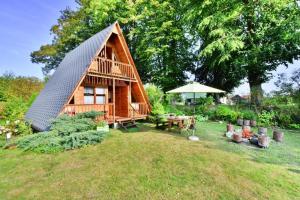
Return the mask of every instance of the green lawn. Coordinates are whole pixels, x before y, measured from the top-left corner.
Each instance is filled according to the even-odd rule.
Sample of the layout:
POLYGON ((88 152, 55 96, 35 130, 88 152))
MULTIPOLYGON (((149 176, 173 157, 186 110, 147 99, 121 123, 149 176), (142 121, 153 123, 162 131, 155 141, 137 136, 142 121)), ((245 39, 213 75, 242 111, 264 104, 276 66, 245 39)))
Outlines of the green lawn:
POLYGON ((0 199, 173 199, 300 199, 300 132, 286 132, 284 143, 278 143, 272 142, 270 149, 260 149, 245 145, 236 144, 228 141, 222 136, 226 125, 213 122, 200 123, 197 132, 201 138, 201 142, 190 142, 185 137, 163 131, 156 130, 150 125, 143 125, 138 132, 125 133, 115 129, 103 143, 81 149, 55 154, 38 154, 16 150, 0 150, 0 199))

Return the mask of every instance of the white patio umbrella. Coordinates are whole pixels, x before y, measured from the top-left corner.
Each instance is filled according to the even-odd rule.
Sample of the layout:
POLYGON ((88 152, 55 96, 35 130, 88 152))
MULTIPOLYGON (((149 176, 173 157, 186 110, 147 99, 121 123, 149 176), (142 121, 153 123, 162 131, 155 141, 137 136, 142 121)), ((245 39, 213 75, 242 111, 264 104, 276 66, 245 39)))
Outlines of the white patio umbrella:
MULTIPOLYGON (((225 93, 225 91, 221 90, 215 88, 200 84, 201 83, 196 82, 192 82, 188 84, 172 90, 171 90, 166 93, 179 93, 183 94, 188 93, 192 93, 194 98, 194 117, 195 115, 195 102, 196 94, 199 93, 225 93)), ((199 140, 199 138, 198 137, 194 135, 194 128, 193 131, 193 135, 188 138, 191 140, 199 140)))

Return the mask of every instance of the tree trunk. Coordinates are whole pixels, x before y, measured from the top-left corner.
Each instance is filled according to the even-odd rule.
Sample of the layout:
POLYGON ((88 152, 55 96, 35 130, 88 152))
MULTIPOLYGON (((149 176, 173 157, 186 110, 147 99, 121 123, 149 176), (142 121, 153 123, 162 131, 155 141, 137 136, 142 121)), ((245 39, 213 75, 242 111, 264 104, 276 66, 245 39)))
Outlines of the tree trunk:
POLYGON ((262 100, 263 96, 263 92, 261 84, 263 84, 255 78, 250 76, 248 76, 249 83, 251 96, 251 104, 257 107, 260 107, 261 105, 262 100))

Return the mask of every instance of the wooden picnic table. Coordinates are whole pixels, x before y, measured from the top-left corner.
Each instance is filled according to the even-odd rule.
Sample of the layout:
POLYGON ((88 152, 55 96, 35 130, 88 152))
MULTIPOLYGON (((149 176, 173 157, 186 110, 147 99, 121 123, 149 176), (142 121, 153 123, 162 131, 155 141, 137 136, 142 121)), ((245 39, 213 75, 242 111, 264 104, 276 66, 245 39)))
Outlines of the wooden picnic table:
POLYGON ((168 130, 171 131, 171 128, 174 126, 178 126, 178 127, 181 133, 181 130, 185 128, 189 128, 188 126, 192 125, 193 123, 194 125, 194 121, 195 121, 193 116, 179 116, 175 117, 169 117, 167 118, 168 122, 168 130))

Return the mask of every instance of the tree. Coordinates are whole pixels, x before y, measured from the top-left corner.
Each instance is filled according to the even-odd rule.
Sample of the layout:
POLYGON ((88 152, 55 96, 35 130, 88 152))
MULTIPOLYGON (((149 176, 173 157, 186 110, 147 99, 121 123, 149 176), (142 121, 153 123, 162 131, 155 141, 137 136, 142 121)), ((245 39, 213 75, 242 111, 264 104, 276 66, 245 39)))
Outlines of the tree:
POLYGON ((56 69, 66 53, 76 47, 82 42, 107 26, 117 20, 121 23, 122 28, 132 54, 142 79, 146 83, 152 82, 162 87, 163 90, 168 90, 184 83, 187 77, 186 72, 192 68, 193 64, 193 58, 189 51, 191 41, 186 37, 183 19, 184 12, 182 3, 178 0, 174 1, 168 0, 149 0, 151 1, 141 0, 134 1, 126 0, 108 0, 104 1, 94 0, 77 0, 79 6, 78 10, 74 11, 68 8, 62 11, 58 23, 51 28, 51 33, 55 36, 51 44, 43 45, 39 50, 32 53, 31 56, 33 62, 46 64, 43 69, 44 74, 48 74, 51 70, 56 69))
POLYGON ((192 21, 190 28, 196 28, 196 31, 189 31, 200 39, 200 47, 201 51, 199 54, 201 64, 207 63, 207 71, 212 74, 217 79, 220 74, 220 66, 225 74, 221 74, 221 79, 236 81, 241 78, 247 77, 251 91, 251 103, 259 106, 263 95, 261 84, 267 81, 271 78, 270 72, 282 64, 286 65, 293 62, 293 59, 298 59, 300 55, 300 50, 299 46, 300 42, 300 11, 297 3, 293 0, 260 0, 262 1, 246 0, 241 1, 233 0, 227 0, 213 1, 205 0, 201 1, 191 0, 189 3, 191 8, 187 14, 187 19, 192 21), (239 71, 243 75, 235 76, 239 71))

